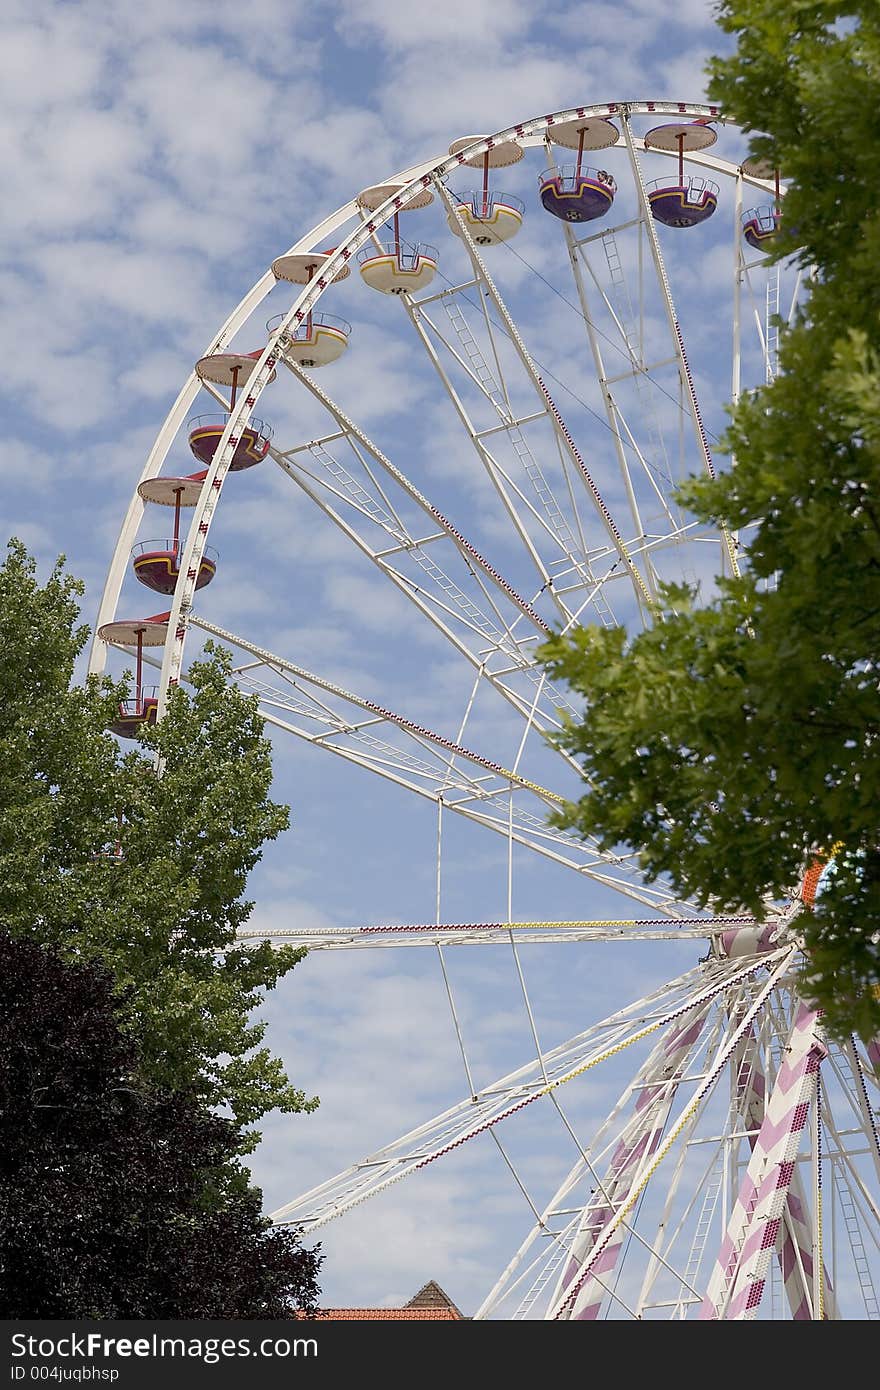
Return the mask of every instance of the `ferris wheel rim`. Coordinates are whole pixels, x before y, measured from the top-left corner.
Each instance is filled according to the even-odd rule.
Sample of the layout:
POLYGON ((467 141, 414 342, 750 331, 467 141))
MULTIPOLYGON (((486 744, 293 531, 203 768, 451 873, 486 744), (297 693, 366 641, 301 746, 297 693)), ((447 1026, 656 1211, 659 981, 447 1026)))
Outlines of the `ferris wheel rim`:
MULTIPOLYGON (((630 117, 670 114, 707 122, 727 122, 718 107, 699 103, 663 102, 611 103, 574 108, 534 118, 487 136, 452 143, 453 154, 437 156, 385 180, 374 192, 388 190, 388 197, 373 210, 375 199, 370 200, 371 218, 364 217, 357 195, 298 240, 286 255, 315 250, 315 246, 360 211, 362 220, 330 251, 321 252, 320 274, 304 285, 290 308, 281 318, 262 352, 248 354, 249 383, 234 409, 229 409, 225 429, 209 466, 180 557, 180 575, 172 597, 158 688, 158 717, 162 715, 169 691, 180 680, 185 643, 212 519, 237 436, 246 428, 265 385, 273 379, 278 347, 288 329, 313 313, 320 297, 393 213, 424 201, 426 187, 432 184, 445 193, 443 181, 455 168, 475 165, 482 154, 513 139, 525 145, 540 146, 557 124, 564 129, 574 120, 618 118, 623 121, 626 139, 631 142, 630 117)), ((278 281, 270 267, 228 318, 209 351, 201 356, 164 424, 149 457, 119 538, 101 609, 115 608, 132 539, 144 509, 144 483, 157 475, 198 390, 203 386, 226 408, 226 404, 199 371, 207 358, 222 350, 278 281)), ((742 167, 703 155, 702 160, 742 179, 742 167)), ((96 633, 90 669, 99 669, 107 648, 96 633)), ((635 579, 641 580, 621 540, 620 550, 635 579)), ((109 627, 107 620, 98 624, 98 632, 109 627)), ((640 900, 649 906, 652 900, 643 896, 640 900)))
MULTIPOLYGON (((363 226, 382 225, 396 208, 403 209, 425 189, 427 179, 442 177, 499 142, 514 139, 526 145, 538 145, 555 125, 592 118, 670 114, 734 125, 718 105, 663 100, 595 103, 534 117, 473 141, 454 155, 439 155, 409 167, 381 182, 395 190, 374 213, 370 223, 357 227, 328 256, 316 283, 304 286, 276 332, 279 337, 285 325, 301 320, 351 257, 371 235, 363 226)), ((128 553, 145 508, 136 486, 119 535, 99 605, 89 660, 88 672, 98 674, 104 670, 106 649, 97 637, 97 628, 115 616, 128 553)), ((201 386, 195 364, 159 431, 137 483, 143 483, 157 475, 201 386)), ((270 266, 233 310, 200 355, 200 360, 222 350, 278 281, 270 266)), ((281 256, 314 250, 317 244, 358 212, 356 195, 300 237, 281 256)), ((243 408, 248 397, 242 396, 238 410, 231 415, 209 471, 212 486, 234 428, 244 427, 252 408, 243 408)), ((758 188, 769 188, 769 182, 739 166, 698 154, 695 160, 737 176, 758 188)), ((181 595, 175 594, 171 609, 169 644, 180 642, 181 595)), ((160 683, 160 716, 166 700, 169 680, 174 680, 164 661, 160 683)), ((260 377, 273 346, 271 338, 258 361, 253 376, 260 377)), ((181 565, 192 569, 192 527, 181 565)), ((268 376, 250 392, 258 398, 268 381, 268 376)), ((188 595, 184 612, 191 606, 192 594, 188 595)))
MULTIPOLYGON (((287 329, 313 312, 322 294, 388 217, 413 202, 430 182, 444 179, 454 168, 480 158, 481 152, 511 136, 538 147, 556 122, 593 116, 654 116, 705 117, 719 123, 727 120, 716 108, 693 104, 648 102, 600 104, 537 118, 469 142, 454 156, 441 156, 404 172, 412 177, 392 176, 381 184, 395 190, 331 252, 326 253, 317 282, 305 285, 260 354, 252 354, 254 387, 243 395, 236 411, 229 410, 224 433, 205 478, 204 498, 220 493, 234 447, 234 436, 251 417, 261 393, 273 374, 275 347, 287 329)), ((195 366, 157 437, 122 529, 136 532, 144 499, 139 490, 146 480, 156 477, 196 395, 203 385, 195 366)), ((160 689, 162 701, 180 672, 194 589, 186 602, 179 585, 168 618, 168 637, 165 644, 160 689), (173 644, 178 656, 176 668, 168 657, 173 644)), ((203 354, 203 358, 223 351, 278 281, 270 268, 245 296, 203 354)), ((313 251, 320 242, 357 213, 356 198, 335 211, 296 242, 285 255, 313 251)), ((203 553, 215 507, 208 512, 197 505, 180 568, 185 573, 203 553), (196 553, 196 527, 208 522, 196 553)), ((747 175, 741 166, 699 154, 694 161, 763 189, 768 181, 747 175)), ((109 578, 102 605, 102 626, 114 616, 118 597, 109 578)), ((120 538, 113 561, 125 563, 131 546, 120 538)), ((90 669, 101 669, 99 661, 90 669)), ((512 923, 506 925, 512 937, 512 923)))

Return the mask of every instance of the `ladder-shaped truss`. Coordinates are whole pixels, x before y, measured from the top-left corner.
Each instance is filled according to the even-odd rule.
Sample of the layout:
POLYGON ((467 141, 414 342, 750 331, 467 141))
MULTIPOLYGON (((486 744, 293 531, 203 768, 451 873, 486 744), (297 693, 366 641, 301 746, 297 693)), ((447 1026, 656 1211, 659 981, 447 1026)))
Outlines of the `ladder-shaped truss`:
POLYGON ((272 1221, 299 1225, 309 1232, 399 1180, 419 1170, 596 1067, 604 1061, 697 1010, 764 969, 768 963, 776 967, 774 977, 786 966, 793 948, 787 947, 758 961, 720 963, 696 968, 666 984, 645 1000, 620 1010, 581 1034, 495 1082, 376 1153, 272 1213, 272 1221))
POLYGON ((596 843, 583 840, 547 824, 547 812, 563 803, 561 795, 524 775, 515 764, 510 769, 457 742, 317 675, 202 618, 192 618, 193 625, 255 658, 237 671, 240 681, 260 695, 262 713, 268 722, 312 744, 320 746, 519 844, 661 911, 682 915, 683 904, 668 891, 642 884, 635 859, 600 849, 596 843), (514 795, 526 795, 535 810, 514 803, 514 795))

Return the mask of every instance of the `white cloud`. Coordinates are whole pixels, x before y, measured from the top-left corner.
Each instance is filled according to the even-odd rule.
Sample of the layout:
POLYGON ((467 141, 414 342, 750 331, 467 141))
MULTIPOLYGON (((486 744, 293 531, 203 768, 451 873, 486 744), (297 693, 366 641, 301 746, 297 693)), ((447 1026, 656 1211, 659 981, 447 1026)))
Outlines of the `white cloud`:
POLYGON ((484 44, 491 51, 497 44, 520 37, 530 24, 531 10, 524 0, 451 0, 440 7, 429 0, 412 0, 405 14, 390 0, 343 0, 338 28, 342 36, 356 39, 362 35, 376 38, 393 53, 403 50, 424 51, 427 45, 451 43, 477 48, 484 44))

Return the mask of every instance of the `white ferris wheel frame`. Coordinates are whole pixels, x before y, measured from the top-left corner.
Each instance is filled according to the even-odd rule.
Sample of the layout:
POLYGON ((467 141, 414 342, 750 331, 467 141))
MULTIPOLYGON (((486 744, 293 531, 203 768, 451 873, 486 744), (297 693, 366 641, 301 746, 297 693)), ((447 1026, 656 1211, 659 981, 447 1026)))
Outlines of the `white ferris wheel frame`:
MULTIPOLYGON (((189 625, 210 629, 193 611, 196 585, 213 518, 236 445, 279 361, 329 410, 343 432, 395 480, 438 531, 417 540, 403 532, 403 544, 450 596, 453 607, 423 596, 394 572, 392 546, 377 552, 292 466, 291 453, 270 449, 271 456, 475 668, 476 681, 487 681, 519 712, 527 731, 558 728, 557 711, 567 700, 536 675, 526 645, 550 631, 527 598, 517 592, 443 514, 413 485, 306 372, 282 356, 288 333, 312 314, 323 292, 387 221, 431 189, 442 197, 539 398, 542 410, 522 418, 500 408, 498 429, 507 430, 528 467, 529 457, 519 426, 543 413, 552 425, 558 445, 589 492, 608 535, 609 575, 621 564, 629 573, 642 614, 653 596, 634 561, 639 553, 650 576, 652 542, 645 540, 622 449, 626 422, 603 390, 607 418, 630 499, 637 542, 627 542, 603 500, 471 236, 443 183, 447 176, 511 138, 523 146, 540 146, 555 126, 572 119, 615 116, 624 130, 617 143, 627 149, 671 336, 675 342, 680 378, 687 386, 687 409, 706 469, 713 471, 710 451, 637 155, 645 142, 630 130, 631 116, 668 114, 723 123, 718 107, 671 102, 592 105, 543 116, 474 142, 456 153, 411 168, 388 182, 398 189, 368 217, 352 200, 295 243, 287 255, 312 249, 356 215, 362 220, 323 261, 320 274, 305 287, 272 333, 228 419, 210 465, 181 552, 158 685, 158 717, 162 716, 169 692, 180 680, 189 625), (426 556, 431 541, 446 537, 468 566, 503 633, 493 632, 495 661, 476 655, 446 619, 447 612, 476 631, 487 628, 468 620, 468 600, 426 556), (508 672, 522 672, 537 685, 532 698, 513 688, 508 672), (513 625, 503 619, 492 597, 493 590, 518 613, 513 625), (531 636, 515 636, 514 627, 522 621, 531 625, 531 636)), ((608 622, 602 579, 576 557, 574 542, 564 550, 580 592, 574 607, 539 556, 516 509, 519 503, 543 520, 521 491, 511 500, 509 476, 502 478, 484 439, 492 430, 475 430, 419 319, 434 296, 401 300, 536 569, 541 591, 549 592, 566 627, 577 621, 590 602, 608 622)), ((448 784, 458 747, 449 750, 442 789, 418 787, 388 756, 381 760, 330 741, 342 723, 338 713, 321 732, 290 723, 270 707, 263 709, 268 722, 326 747, 423 795, 445 795, 446 807, 507 834, 502 816, 488 817, 473 801, 497 800, 498 792, 467 782, 453 800, 448 784)), ((569 837, 535 830, 534 819, 524 837, 519 826, 514 839, 543 855, 553 857, 653 908, 674 915, 690 909, 667 893, 635 881, 622 860, 603 852, 587 864, 569 837), (613 878, 602 877, 598 864, 612 864, 613 878)), ((136 489, 122 527, 99 608, 97 630, 114 615, 133 542, 146 506, 136 489)), ((157 476, 199 389, 206 388, 226 411, 228 402, 193 370, 161 429, 139 481, 157 476)), ((270 269, 242 300, 204 354, 221 353, 277 282, 270 269)), ((574 276, 595 364, 604 384, 601 348, 587 308, 571 228, 564 225, 574 276)), ((737 227, 744 181, 767 190, 771 186, 726 161, 695 152, 694 163, 735 176, 737 227)), ((739 283, 748 268, 736 254, 732 390, 738 392, 740 345, 739 283)), ((108 646, 96 636, 89 659, 91 671, 102 671, 108 646)), ((224 630, 222 637, 263 662, 268 655, 244 639, 224 630)), ((290 681, 296 671, 284 658, 270 655, 269 667, 290 681)), ((514 787, 523 784, 516 767, 495 769, 514 787)), ((733 538, 725 536, 728 565, 735 573, 737 562, 733 538)), ((561 800, 552 791, 525 783, 550 805, 561 800)), ((438 745, 444 741, 419 728, 407 732, 438 745)), ((556 543, 563 518, 556 508, 556 528, 542 522, 556 543)), ((299 671, 297 675, 318 687, 321 678, 299 671)), ((322 447, 331 436, 302 447, 322 447)), ((541 468, 530 458, 540 486, 541 468)), ((628 443, 639 451, 630 431, 628 443)))
MULTIPOLYGON (((725 123, 726 119, 716 105, 663 102, 607 103, 568 109, 526 121, 474 142, 455 155, 448 155, 414 166, 386 182, 403 185, 345 237, 323 263, 320 275, 304 286, 263 349, 247 386, 232 409, 208 471, 188 532, 180 563, 181 577, 173 597, 159 685, 159 715, 164 711, 169 685, 177 684, 181 675, 187 624, 193 607, 199 563, 203 555, 222 486, 238 440, 273 373, 287 330, 303 323, 335 276, 396 212, 402 211, 431 185, 443 192, 440 181, 470 160, 478 158, 505 141, 515 140, 523 146, 539 146, 554 125, 591 117, 619 119, 623 128, 622 142, 628 150, 645 206, 647 197, 634 152, 645 143, 631 132, 629 122, 633 115, 670 115, 725 123)), ((96 629, 114 617, 133 542, 146 506, 136 489, 121 529, 98 610, 96 629)), ((138 482, 157 476, 199 390, 208 387, 193 370, 163 424, 138 482)), ((203 357, 222 352, 277 282, 270 268, 244 297, 206 349, 203 357)), ((328 217, 291 246, 285 255, 311 250, 360 212, 354 199, 328 217)), ((741 168, 707 154, 692 152, 689 161, 736 178, 738 210, 742 201, 742 186, 747 183, 768 194, 773 184, 744 173, 741 168)), ((677 317, 650 215, 645 222, 654 239, 655 261, 670 321, 678 338, 677 317)), ((739 395, 740 319, 737 293, 735 297, 732 400, 739 395)), ((90 655, 90 671, 98 673, 104 669, 107 645, 96 637, 90 655)), ((695 397, 691 397, 704 453, 708 454, 695 397)), ((479 259, 479 250, 470 241, 469 250, 479 259)))
MULTIPOLYGON (((544 814, 561 798, 512 769, 490 762, 465 746, 462 734, 450 741, 199 617, 193 611, 197 579, 213 519, 237 444, 278 364, 284 365, 321 402, 367 455, 399 484, 436 530, 425 541, 444 535, 471 567, 504 632, 496 650, 524 666, 522 643, 491 602, 493 586, 535 631, 550 632, 526 596, 519 594, 304 371, 283 357, 291 335, 314 311, 325 289, 391 218, 429 190, 444 201, 542 406, 533 418, 498 409, 499 427, 513 431, 543 413, 553 427, 559 449, 585 484, 608 535, 608 555, 627 572, 642 612, 654 595, 634 561, 635 549, 610 514, 447 188, 445 179, 505 141, 544 148, 554 125, 595 117, 616 119, 640 201, 640 213, 673 340, 690 422, 706 471, 713 473, 711 453, 638 157, 647 147, 631 126, 632 117, 663 116, 728 124, 718 106, 662 101, 594 104, 537 117, 405 170, 386 181, 396 191, 368 215, 352 199, 292 245, 286 255, 314 250, 354 218, 360 219, 327 257, 274 329, 233 407, 193 370, 160 430, 139 482, 157 477, 199 390, 207 389, 228 414, 183 545, 159 677, 158 716, 181 678, 188 627, 232 642, 259 666, 308 695, 265 713, 267 720, 436 802, 506 836, 508 840, 566 865, 648 906, 657 916, 636 921, 433 924, 312 931, 280 928, 271 936, 322 950, 418 946, 444 947, 504 942, 546 941, 699 938, 716 945, 733 927, 751 931, 750 918, 708 918, 664 891, 631 882, 621 861, 574 847, 531 815, 513 812, 513 790, 532 792, 544 814), (403 739, 408 753, 378 738, 377 725, 403 739), (333 740, 343 730, 361 745, 333 740)), ((657 1164, 695 1117, 700 1100, 749 1041, 751 1024, 775 987, 786 980, 799 944, 785 933, 796 909, 793 903, 775 917, 775 949, 757 959, 716 964, 711 981, 696 971, 549 1053, 541 1051, 521 970, 520 977, 537 1059, 454 1109, 272 1214, 312 1229, 480 1132, 489 1132, 514 1172, 493 1126, 540 1095, 549 1097, 571 1130, 554 1094, 559 1085, 639 1037, 709 1004, 720 994, 769 969, 769 980, 715 1033, 716 1053, 692 1099, 661 1144, 660 1135, 685 1072, 689 1053, 670 1072, 669 1049, 652 1054, 632 1086, 666 1085, 667 1100, 651 1160, 598 1179, 588 1151, 543 1214, 530 1202, 537 1224, 476 1315, 488 1316, 527 1275, 531 1280, 514 1316, 523 1316, 556 1285, 547 1316, 581 1316, 572 1309, 590 1297, 617 1300, 627 1316, 642 1316, 662 1270, 672 1270, 670 1249, 655 1245, 636 1309, 597 1273, 597 1261, 618 1254, 622 1238, 644 1240, 632 1228, 631 1211, 657 1164), (580 1239, 577 1217, 558 1227, 550 1257, 521 1269, 531 1243, 563 1215, 566 1195, 587 1170, 616 1212, 583 1262, 576 1287, 564 1285, 559 1266, 580 1239)), ((798 1220, 797 1177, 779 1199, 783 1234, 748 1265, 757 1219, 754 1210, 728 1213, 738 1253, 730 1269, 715 1269, 703 1316, 754 1316, 747 1299, 764 1279, 774 1247, 787 1240, 790 1257, 786 1291, 791 1311, 808 1303, 811 1317, 828 1315, 834 1296, 823 1294, 821 1239, 798 1220), (813 1274, 808 1277, 805 1243, 812 1242, 813 1274)), ((508 484, 484 442, 489 430, 477 431, 434 350, 425 313, 431 295, 402 303, 538 572, 549 585, 551 577, 518 517, 508 484)), ((710 153, 691 151, 688 161, 735 181, 731 399, 741 390, 742 287, 750 278, 739 240, 744 186, 773 197, 774 184, 710 153)), ((290 456, 273 449, 272 456, 473 664, 473 654, 444 619, 442 603, 430 608, 401 583, 382 552, 371 552, 292 468, 290 456)), ((121 529, 100 605, 95 631, 114 618, 131 551, 146 505, 136 489, 121 529)), ((203 354, 222 353, 277 283, 271 268, 244 297, 203 354)), ((576 288, 598 380, 609 381, 587 306, 573 229, 564 223, 576 288)), ((503 663, 488 678, 529 727, 539 727, 540 682, 531 703, 510 684, 503 663)), ((768 380, 775 372, 775 299, 753 309, 768 380)), ((860 1060, 853 1044, 853 1074, 862 1130, 873 1134, 873 1162, 880 1177, 880 1152, 860 1060)), ((880 1209, 860 1178, 853 1178, 861 1215, 880 1224, 880 1209)), ((684 1317, 693 1298, 692 1249, 673 1316, 684 1317)), ((753 1111, 764 1180, 778 1159, 761 1146, 767 1115, 753 1111)), ((625 478, 621 421, 605 391, 607 417, 625 478)), ((576 622, 586 603, 568 607, 562 586, 552 594, 565 624, 576 622)), ((95 636, 89 670, 103 671, 108 645, 95 636)), ((844 1139, 836 1133, 835 1160, 843 1170, 854 1163, 844 1139)), ((468 1081, 470 1069, 444 965, 444 974, 468 1081)), ((737 573, 737 540, 725 535, 726 564, 737 573)), ((866 1309, 877 1307, 871 1278, 861 1287, 866 1309)), ((600 587, 591 573, 578 573, 593 600, 600 587)), ((476 632, 480 624, 450 588, 450 604, 457 602, 476 632)), ((815 1018, 806 1026, 807 1050, 817 1047, 815 1018)), ((457 360, 478 387, 480 374, 461 356, 457 360)), ((636 537, 640 532, 637 502, 629 490, 636 537)), ((811 1071, 797 1096, 814 1095, 811 1071)), ((665 1213, 684 1172, 681 1157, 665 1213)), ((607 1123, 622 1114, 630 1086, 607 1123)), ((820 1150, 815 1116, 813 1155, 820 1150)), ((337 436, 311 442, 321 447, 337 436)))

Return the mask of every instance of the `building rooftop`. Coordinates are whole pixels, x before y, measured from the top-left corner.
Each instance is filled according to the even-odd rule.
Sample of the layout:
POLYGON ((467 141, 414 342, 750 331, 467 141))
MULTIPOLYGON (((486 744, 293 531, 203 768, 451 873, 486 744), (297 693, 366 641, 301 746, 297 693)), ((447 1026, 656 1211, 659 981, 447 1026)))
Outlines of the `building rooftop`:
POLYGON ((436 1281, 430 1280, 406 1304, 399 1308, 364 1307, 358 1308, 326 1308, 318 1311, 316 1318, 330 1320, 464 1320, 464 1316, 436 1281))

